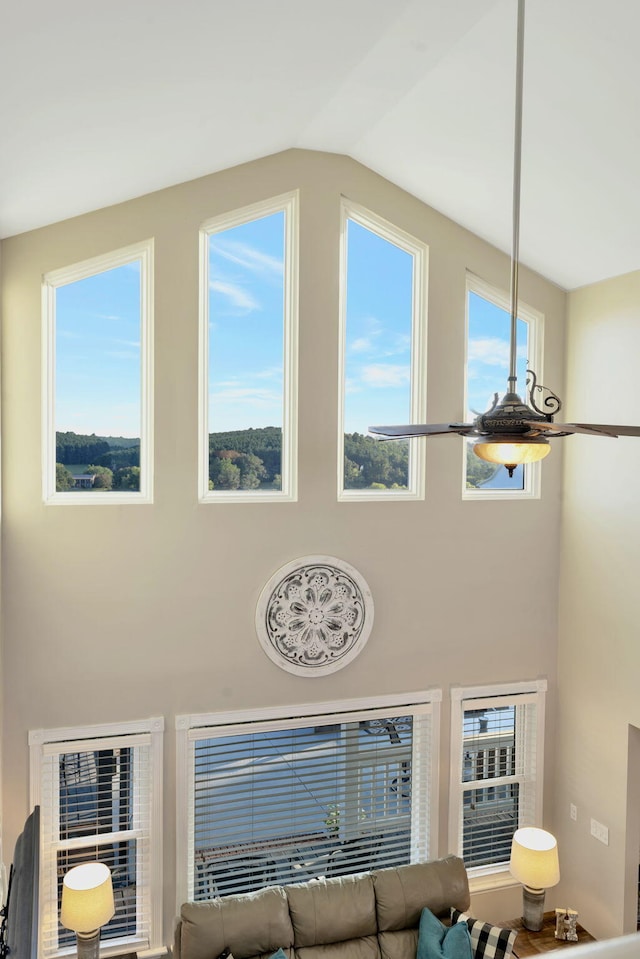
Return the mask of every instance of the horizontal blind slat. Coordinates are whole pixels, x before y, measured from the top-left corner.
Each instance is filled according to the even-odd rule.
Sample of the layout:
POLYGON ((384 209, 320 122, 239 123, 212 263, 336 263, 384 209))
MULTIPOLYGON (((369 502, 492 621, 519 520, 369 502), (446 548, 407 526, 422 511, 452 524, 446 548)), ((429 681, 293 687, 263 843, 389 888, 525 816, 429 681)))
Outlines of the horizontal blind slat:
POLYGON ((427 748, 416 791, 412 798, 412 739, 420 727, 425 745, 429 740, 430 712, 414 716, 376 716, 376 731, 364 721, 267 730, 216 734, 216 729, 190 740, 193 771, 191 822, 192 888, 195 899, 238 891, 247 892, 270 883, 303 881, 317 875, 348 874, 381 865, 392 865, 410 861, 412 836, 411 805, 426 809, 429 781, 427 748))

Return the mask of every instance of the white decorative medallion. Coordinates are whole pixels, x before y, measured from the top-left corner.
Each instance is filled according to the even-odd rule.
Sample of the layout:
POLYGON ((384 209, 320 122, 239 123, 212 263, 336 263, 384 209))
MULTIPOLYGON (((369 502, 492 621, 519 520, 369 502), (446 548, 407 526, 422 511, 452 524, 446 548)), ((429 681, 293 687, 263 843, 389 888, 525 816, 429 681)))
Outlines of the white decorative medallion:
POLYGON ((374 607, 371 591, 362 575, 348 563, 331 556, 306 556, 290 562, 277 571, 264 586, 256 607, 256 630, 262 648, 275 664, 292 673, 311 677, 327 675, 344 667, 356 657, 367 642, 373 625, 374 607))

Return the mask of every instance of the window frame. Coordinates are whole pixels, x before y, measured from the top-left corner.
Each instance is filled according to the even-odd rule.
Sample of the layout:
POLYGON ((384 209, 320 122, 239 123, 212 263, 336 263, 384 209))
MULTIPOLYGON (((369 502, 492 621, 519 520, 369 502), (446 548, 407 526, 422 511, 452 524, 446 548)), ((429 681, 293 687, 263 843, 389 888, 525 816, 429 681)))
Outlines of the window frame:
MULTIPOLYGON (((466 487, 466 449, 467 439, 462 437, 464 455, 462 463, 462 499, 468 501, 482 501, 540 499, 541 492, 542 463, 525 464, 524 469, 524 488, 520 490, 514 489, 470 489, 466 487)), ((466 271, 465 292, 465 345, 464 404, 465 416, 468 408, 467 381, 469 342, 469 294, 474 293, 510 314, 511 307, 509 293, 483 279, 470 271, 466 271)), ((528 366, 535 371, 539 382, 543 382, 544 328, 544 314, 519 300, 518 305, 518 318, 528 324, 528 366)), ((526 400, 526 383, 518 383, 521 399, 526 400)), ((506 388, 506 378, 499 392, 502 394, 506 388)))
POLYGON ((146 240, 45 273, 42 282, 42 419, 43 429, 42 442, 43 500, 46 505, 137 505, 153 503, 153 405, 154 275, 154 238, 146 240), (70 491, 56 492, 56 289, 139 260, 140 262, 140 491, 97 491, 90 494, 70 491))
POLYGON ((376 490, 358 489, 348 490, 344 488, 344 442, 345 426, 347 306, 348 255, 347 224, 351 220, 413 256, 410 382, 410 422, 426 422, 427 414, 427 352, 429 248, 427 244, 375 213, 342 195, 340 202, 339 332, 338 383, 338 452, 337 477, 339 502, 366 502, 375 501, 398 502, 425 500, 426 444, 417 438, 409 438, 409 470, 407 490, 376 490))
MULTIPOLYGON (((145 866, 150 881, 140 894, 136 893, 136 910, 142 913, 141 925, 148 928, 149 937, 127 936, 104 940, 101 946, 101 955, 119 955, 134 948, 139 956, 164 953, 162 901, 163 897, 163 744, 164 717, 155 717, 147 720, 83 726, 33 730, 29 732, 30 768, 30 806, 41 805, 41 824, 46 814, 42 807, 44 761, 49 757, 75 751, 80 752, 98 749, 131 748, 148 745, 151 769, 148 779, 148 794, 145 798, 149 817, 149 833, 138 838, 136 849, 148 848, 145 866)), ((38 959, 53 959, 71 954, 76 949, 65 947, 44 952, 43 930, 47 908, 52 909, 52 904, 46 900, 44 885, 48 857, 56 855, 59 846, 53 842, 47 850, 44 831, 41 825, 40 846, 40 912, 38 934, 38 959)), ((57 820, 58 810, 50 810, 53 821, 57 820)), ((89 846, 91 836, 86 836, 89 846)))
POLYGON ((195 741, 211 738, 212 730, 223 729, 226 734, 249 733, 251 722, 271 730, 306 726, 315 718, 329 723, 354 721, 364 717, 387 716, 390 709, 403 709, 415 715, 426 715, 430 717, 428 748, 418 761, 419 736, 412 743, 413 767, 418 787, 415 791, 415 807, 421 805, 427 815, 417 816, 413 805, 411 816, 411 861, 438 857, 438 819, 440 712, 442 692, 439 688, 410 694, 389 695, 353 700, 301 704, 205 714, 183 715, 176 717, 177 802, 176 807, 176 851, 177 873, 176 906, 190 898, 193 890, 194 854, 193 830, 195 773, 194 769, 195 741), (426 768, 430 779, 425 783, 423 777, 426 768))
POLYGON ((220 503, 296 502, 298 497, 298 372, 299 302, 299 189, 236 209, 206 220, 201 225, 199 233, 199 396, 198 501, 205 504, 220 503), (284 212, 285 225, 283 285, 284 312, 283 321, 283 370, 281 475, 282 479, 282 490, 257 490, 247 491, 225 490, 209 491, 209 238, 215 234, 279 212, 284 212))
MULTIPOLYGON (((526 784, 529 806, 533 811, 532 821, 521 821, 523 809, 519 808, 519 820, 516 827, 525 826, 541 826, 543 813, 545 705, 547 686, 546 679, 480 686, 462 687, 455 686, 451 688, 450 778, 449 827, 449 850, 463 858, 463 835, 462 822, 464 794, 469 787, 460 781, 463 762, 463 726, 465 709, 473 709, 475 704, 501 703, 515 706, 536 703, 535 729, 536 739, 533 761, 534 771, 525 766, 524 778, 529 780, 526 784)), ((517 884, 508 870, 508 864, 490 864, 467 867, 471 892, 517 884)), ((482 780, 490 786, 492 780, 482 780)))

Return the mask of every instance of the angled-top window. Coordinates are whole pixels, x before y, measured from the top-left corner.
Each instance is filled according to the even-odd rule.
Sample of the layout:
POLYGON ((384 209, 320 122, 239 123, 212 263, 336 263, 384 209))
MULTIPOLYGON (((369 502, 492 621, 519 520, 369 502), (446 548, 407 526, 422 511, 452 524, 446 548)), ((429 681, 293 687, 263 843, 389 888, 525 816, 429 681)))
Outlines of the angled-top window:
POLYGON ((297 194, 293 193, 210 220, 201 229, 201 378, 200 499, 211 502, 296 499, 297 250, 297 194))
MULTIPOLYGON (((510 308, 508 294, 468 273, 467 278, 467 323, 466 412, 467 422, 472 422, 477 414, 485 412, 491 407, 495 393, 502 397, 506 390, 509 371, 510 325, 510 308)), ((505 467, 483 461, 473 453, 473 440, 465 440, 466 452, 464 479, 464 498, 512 498, 533 497, 539 495, 540 464, 518 465, 511 478, 505 467)), ((520 303, 517 324, 517 389, 522 400, 526 402, 526 370, 531 367, 540 377, 541 369, 542 315, 520 303)))
POLYGON ((43 278, 43 299, 45 355, 43 489, 45 502, 76 504, 150 502, 152 451, 151 417, 152 293, 153 241, 148 241, 51 272, 43 278))
POLYGON ((369 426, 425 421, 426 282, 427 246, 385 221, 347 201, 342 202, 341 333, 341 389, 338 472, 339 495, 342 500, 399 498, 416 499, 423 495, 424 444, 414 441, 381 442, 366 434, 369 426))

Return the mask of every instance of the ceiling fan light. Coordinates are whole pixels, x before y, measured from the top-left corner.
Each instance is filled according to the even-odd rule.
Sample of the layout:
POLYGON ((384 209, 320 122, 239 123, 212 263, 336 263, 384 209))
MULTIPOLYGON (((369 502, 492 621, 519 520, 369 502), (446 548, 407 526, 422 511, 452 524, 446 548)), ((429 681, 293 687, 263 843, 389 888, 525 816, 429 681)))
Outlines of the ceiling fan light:
POLYGON ((548 455, 552 448, 544 437, 521 442, 508 442, 497 440, 480 441, 474 444, 473 451, 478 457, 488 462, 506 466, 511 476, 515 467, 522 464, 540 461, 548 455))

